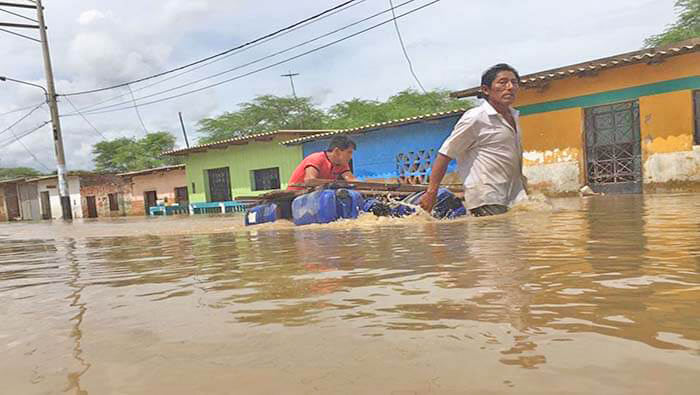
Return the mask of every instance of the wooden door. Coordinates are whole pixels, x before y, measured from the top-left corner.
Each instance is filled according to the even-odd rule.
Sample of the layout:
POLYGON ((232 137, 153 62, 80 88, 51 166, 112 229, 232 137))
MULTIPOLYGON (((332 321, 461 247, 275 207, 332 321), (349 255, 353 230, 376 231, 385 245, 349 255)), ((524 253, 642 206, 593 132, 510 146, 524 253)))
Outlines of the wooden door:
POLYGON ((87 209, 88 213, 87 214, 88 218, 96 218, 98 217, 96 200, 95 196, 88 196, 86 197, 87 205, 87 209))
POLYGON ((41 208, 42 218, 46 220, 47 219, 51 219, 52 217, 50 201, 50 192, 48 191, 43 191, 40 193, 41 197, 41 208))
POLYGON ((157 205, 157 195, 156 191, 147 191, 145 192, 144 193, 144 203, 145 215, 149 215, 149 208, 157 205))

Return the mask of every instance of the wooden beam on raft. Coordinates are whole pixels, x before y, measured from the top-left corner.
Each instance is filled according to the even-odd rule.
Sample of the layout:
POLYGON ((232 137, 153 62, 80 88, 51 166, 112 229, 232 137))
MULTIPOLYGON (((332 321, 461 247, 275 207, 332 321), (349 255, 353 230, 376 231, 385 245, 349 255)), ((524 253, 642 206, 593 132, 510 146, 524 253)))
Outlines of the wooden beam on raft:
MULTIPOLYGON (((337 180, 311 180, 301 184, 294 184, 293 187, 306 187, 345 188, 354 189, 360 191, 410 192, 418 192, 426 190, 428 186, 423 184, 418 185, 410 184, 378 182, 351 181, 337 180)), ((455 193, 462 192, 462 188, 448 185, 442 187, 446 188, 455 193)))

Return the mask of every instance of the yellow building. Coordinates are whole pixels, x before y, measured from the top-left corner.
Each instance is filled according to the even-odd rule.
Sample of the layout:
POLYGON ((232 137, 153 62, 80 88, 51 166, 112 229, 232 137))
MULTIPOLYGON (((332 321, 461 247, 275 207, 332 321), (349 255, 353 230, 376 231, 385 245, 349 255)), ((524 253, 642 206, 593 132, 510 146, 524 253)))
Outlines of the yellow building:
MULTIPOLYGON (((600 192, 638 192, 662 189, 699 189, 700 180, 700 38, 669 46, 642 50, 532 74, 521 77, 521 90, 515 107, 521 112, 525 172, 533 188, 555 194, 564 194, 578 191, 585 184, 600 192)), ((452 93, 456 97, 477 96, 479 87, 452 93)))

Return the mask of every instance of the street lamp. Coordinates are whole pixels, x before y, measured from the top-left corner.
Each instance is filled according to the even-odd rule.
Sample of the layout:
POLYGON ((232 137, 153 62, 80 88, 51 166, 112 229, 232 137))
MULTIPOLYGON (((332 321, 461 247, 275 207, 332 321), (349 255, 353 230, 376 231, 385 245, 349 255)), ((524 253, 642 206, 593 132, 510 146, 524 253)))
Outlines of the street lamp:
POLYGON ((42 86, 28 82, 24 81, 18 80, 4 76, 0 76, 0 81, 9 81, 17 83, 31 86, 36 87, 42 89, 44 93, 47 100, 48 102, 48 93, 46 89, 42 86))

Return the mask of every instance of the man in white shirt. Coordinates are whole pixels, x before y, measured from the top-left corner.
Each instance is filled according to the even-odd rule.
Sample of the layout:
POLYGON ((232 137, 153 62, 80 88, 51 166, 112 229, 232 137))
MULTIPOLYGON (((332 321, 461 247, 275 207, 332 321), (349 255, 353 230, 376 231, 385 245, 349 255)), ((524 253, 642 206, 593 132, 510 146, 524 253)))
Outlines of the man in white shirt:
POLYGON ((522 173, 522 150, 518 112, 511 107, 515 100, 519 87, 520 78, 516 70, 507 64, 499 64, 490 68, 482 75, 481 84, 482 93, 486 100, 483 104, 468 111, 461 117, 451 134, 443 143, 432 168, 429 186, 420 203, 423 209, 430 211, 434 205, 439 186, 452 159, 457 160, 459 174, 464 183, 465 205, 472 215, 481 216, 505 213, 512 204, 527 199, 526 180, 522 173))

